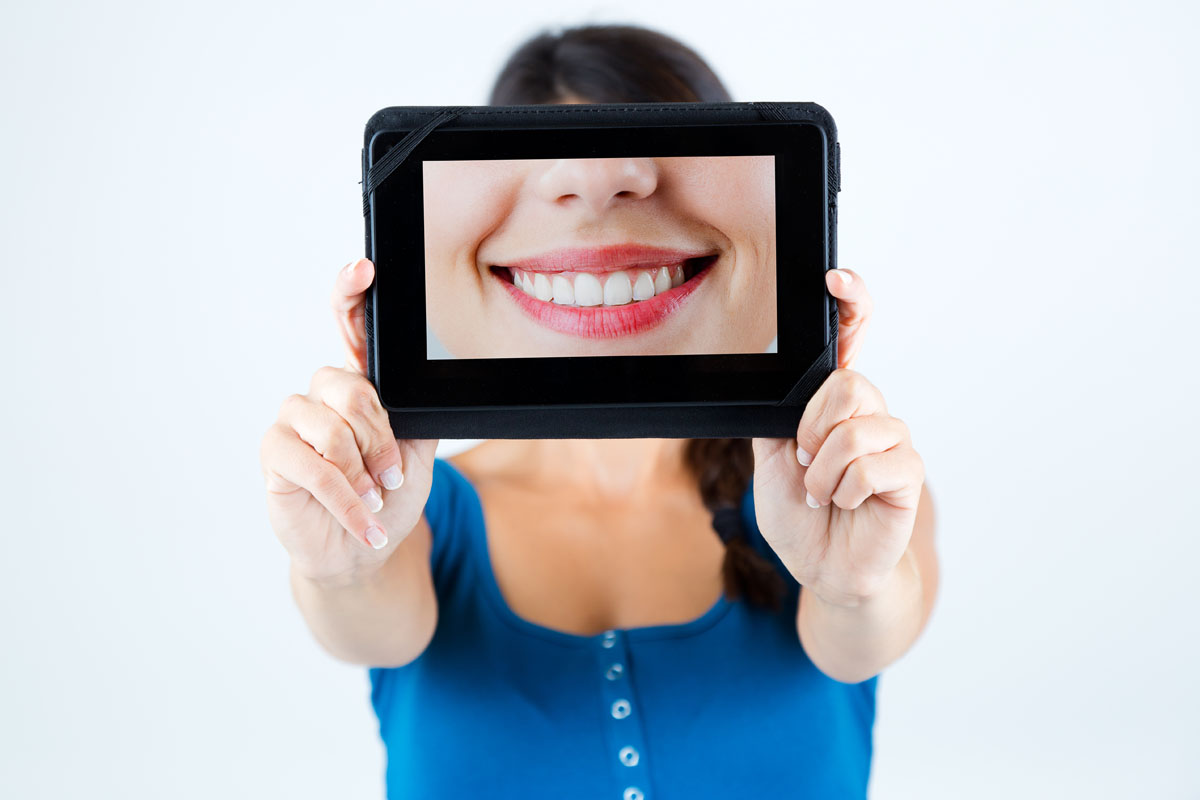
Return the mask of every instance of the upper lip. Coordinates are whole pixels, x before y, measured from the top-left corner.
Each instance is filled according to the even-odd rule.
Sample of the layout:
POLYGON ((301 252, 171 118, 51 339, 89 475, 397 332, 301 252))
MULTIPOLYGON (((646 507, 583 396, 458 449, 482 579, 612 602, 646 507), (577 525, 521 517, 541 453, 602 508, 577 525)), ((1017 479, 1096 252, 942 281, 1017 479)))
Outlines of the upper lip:
POLYGON ((675 265, 690 259, 703 257, 714 254, 716 250, 683 250, 627 243, 598 247, 572 247, 562 248, 498 265, 533 272, 602 272, 639 267, 646 268, 675 265))

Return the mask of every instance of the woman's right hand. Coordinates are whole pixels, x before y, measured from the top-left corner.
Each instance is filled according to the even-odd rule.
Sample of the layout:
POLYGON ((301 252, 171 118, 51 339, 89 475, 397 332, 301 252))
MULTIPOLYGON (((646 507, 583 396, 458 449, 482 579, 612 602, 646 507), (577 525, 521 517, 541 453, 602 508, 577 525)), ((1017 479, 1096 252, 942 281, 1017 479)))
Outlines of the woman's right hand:
POLYGON ((340 271, 330 300, 347 352, 345 368, 326 366, 316 371, 307 394, 293 394, 283 400, 278 417, 263 438, 260 453, 271 525, 301 575, 322 583, 348 584, 376 571, 417 525, 429 493, 437 440, 396 440, 374 385, 366 378, 365 294, 374 277, 373 263, 359 258, 340 271))

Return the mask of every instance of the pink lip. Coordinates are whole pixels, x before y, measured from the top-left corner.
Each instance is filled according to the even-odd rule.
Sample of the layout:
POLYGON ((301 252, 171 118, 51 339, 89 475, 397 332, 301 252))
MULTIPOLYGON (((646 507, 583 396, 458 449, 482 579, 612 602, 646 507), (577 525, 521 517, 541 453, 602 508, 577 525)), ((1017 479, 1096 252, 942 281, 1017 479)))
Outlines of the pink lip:
POLYGON ((674 249, 652 247, 629 243, 595 248, 564 248, 498 265, 536 272, 602 272, 633 268, 649 268, 676 265, 688 260, 715 254, 713 250, 686 251, 674 249))
MULTIPOLYGON (((539 300, 527 294, 493 270, 493 274, 508 294, 528 316, 543 326, 559 332, 594 339, 614 338, 636 334, 658 325, 681 306, 707 276, 716 260, 715 258, 684 283, 652 298, 619 306, 574 307, 539 300)), ((570 267, 571 271, 607 271, 616 267, 586 269, 577 264, 570 267)), ((562 261, 555 261, 555 271, 566 271, 562 261)), ((651 266, 646 261, 637 261, 636 266, 651 266)), ((670 266, 680 262, 676 261, 655 266, 670 266)), ((529 266, 518 266, 518 268, 539 271, 529 266)))

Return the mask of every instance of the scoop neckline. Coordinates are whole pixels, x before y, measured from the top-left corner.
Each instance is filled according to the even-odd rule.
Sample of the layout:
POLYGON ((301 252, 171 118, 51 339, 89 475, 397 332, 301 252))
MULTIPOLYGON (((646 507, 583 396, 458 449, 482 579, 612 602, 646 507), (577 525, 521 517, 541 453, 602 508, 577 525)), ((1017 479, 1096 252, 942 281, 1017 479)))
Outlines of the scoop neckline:
POLYGON ((471 481, 454 465, 445 459, 441 459, 468 489, 471 497, 471 511, 475 524, 471 526, 473 547, 484 593, 501 620, 520 632, 568 646, 591 647, 615 635, 623 635, 630 640, 651 640, 680 638, 699 634, 713 626, 724 617, 734 603, 723 591, 713 605, 700 616, 687 622, 610 629, 590 636, 576 634, 535 623, 517 614, 508 604, 501 591, 493 569, 488 543, 486 525, 480 496, 471 481))

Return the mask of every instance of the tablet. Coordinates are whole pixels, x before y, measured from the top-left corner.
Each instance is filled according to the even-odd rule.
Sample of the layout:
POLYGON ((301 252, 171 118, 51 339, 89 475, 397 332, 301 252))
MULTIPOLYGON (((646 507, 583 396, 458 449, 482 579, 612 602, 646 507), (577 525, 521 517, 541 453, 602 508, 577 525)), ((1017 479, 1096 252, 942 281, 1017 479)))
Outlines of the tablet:
POLYGON ((377 268, 366 302, 369 374, 398 438, 592 438, 793 436, 808 399, 836 365, 837 311, 823 274, 836 266, 836 200, 840 179, 840 153, 833 119, 819 104, 794 102, 390 107, 373 114, 366 126, 362 161, 367 255, 377 268))

